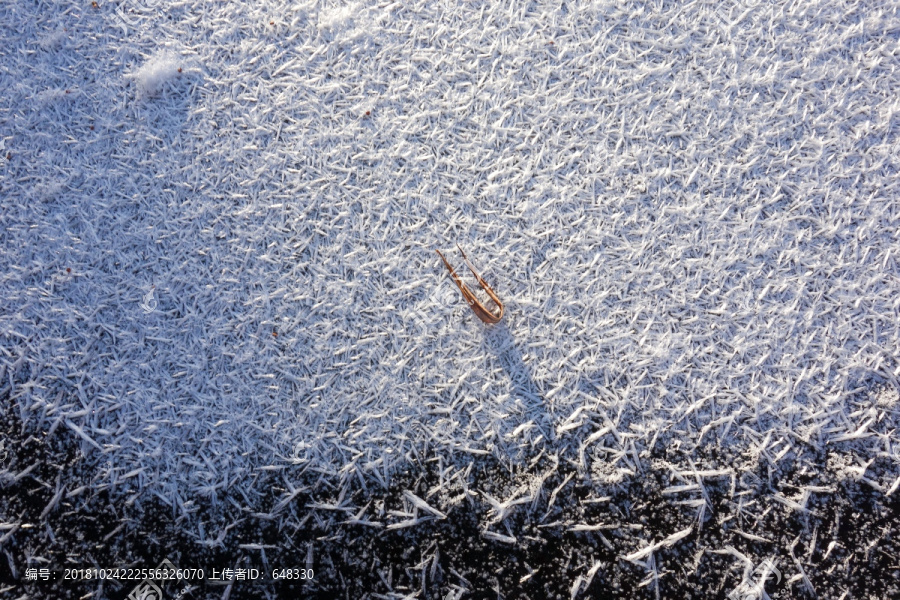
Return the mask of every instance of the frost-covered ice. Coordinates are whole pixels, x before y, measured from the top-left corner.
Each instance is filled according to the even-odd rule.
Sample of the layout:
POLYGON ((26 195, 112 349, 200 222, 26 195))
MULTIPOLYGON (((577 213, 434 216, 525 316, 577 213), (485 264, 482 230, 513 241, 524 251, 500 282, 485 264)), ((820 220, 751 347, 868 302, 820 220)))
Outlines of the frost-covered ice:
MULTIPOLYGON (((95 467, 92 484, 137 502, 152 497, 185 514, 196 496, 218 503, 231 494, 252 496, 259 469, 314 473, 333 484, 377 487, 425 456, 455 464, 485 454, 523 465, 542 452, 575 466, 579 480, 611 487, 647 469, 654 452, 674 445, 683 450, 672 497, 705 515, 705 481, 740 476, 703 465, 696 447, 728 445, 776 468, 799 446, 838 450, 835 471, 892 495, 898 488, 897 390, 900 373, 900 146, 899 15, 891 3, 794 2, 655 4, 605 2, 543 3, 162 3, 131 1, 42 7, 9 1, 0 7, 0 383, 27 424, 72 432, 95 467), (491 330, 438 290, 453 290, 434 249, 451 249, 458 241, 507 305, 503 323, 491 330), (877 453, 893 466, 874 475, 866 465, 877 453), (881 393, 869 403, 849 402, 877 383, 881 393)), ((411 493, 408 513, 388 524, 439 518, 445 508, 411 493)), ((537 487, 507 498, 481 497, 500 516, 541 496, 537 487)), ((677 546, 680 540, 659 537, 630 555, 652 568, 653 548, 677 546)), ((801 512, 813 489, 775 498, 801 512)), ((347 519, 368 522, 362 506, 343 506, 347 519)), ((485 532, 504 542, 516 539, 499 524, 485 532)))

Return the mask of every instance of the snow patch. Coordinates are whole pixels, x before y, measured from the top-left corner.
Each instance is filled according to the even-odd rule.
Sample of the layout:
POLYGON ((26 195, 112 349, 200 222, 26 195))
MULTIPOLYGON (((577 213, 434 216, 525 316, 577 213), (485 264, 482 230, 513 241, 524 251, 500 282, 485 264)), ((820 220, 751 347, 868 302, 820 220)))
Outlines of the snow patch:
POLYGON ((319 28, 322 29, 335 31, 353 26, 355 20, 361 11, 362 5, 361 1, 344 6, 331 8, 330 10, 324 10, 319 13, 319 28))
POLYGON ((146 98, 158 95, 168 83, 178 77, 183 72, 183 60, 172 51, 165 50, 152 55, 132 76, 136 82, 141 95, 146 98))

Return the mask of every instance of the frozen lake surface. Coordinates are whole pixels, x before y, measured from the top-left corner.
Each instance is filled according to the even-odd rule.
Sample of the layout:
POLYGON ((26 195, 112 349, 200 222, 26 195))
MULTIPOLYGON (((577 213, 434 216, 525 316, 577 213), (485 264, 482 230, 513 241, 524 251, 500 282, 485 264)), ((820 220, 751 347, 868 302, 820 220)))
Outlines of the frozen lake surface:
POLYGON ((896 2, 355 2, 259 3, 126 1, 0 5, 0 495, 0 591, 13 595, 125 598, 140 581, 63 581, 64 568, 159 566, 260 568, 267 581, 168 582, 164 598, 255 597, 294 594, 377 598, 556 597, 886 597, 899 594, 900 379, 900 16, 896 2), (485 326, 465 305, 434 250, 463 271, 458 242, 506 305, 502 322, 485 326), (312 569, 311 581, 272 581, 275 568, 312 569))

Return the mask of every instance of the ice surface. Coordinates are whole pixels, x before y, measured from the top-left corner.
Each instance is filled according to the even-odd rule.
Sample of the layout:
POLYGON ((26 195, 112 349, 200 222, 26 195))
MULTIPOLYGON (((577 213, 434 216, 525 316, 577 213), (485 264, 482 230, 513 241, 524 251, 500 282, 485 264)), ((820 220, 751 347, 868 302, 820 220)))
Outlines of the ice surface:
MULTIPOLYGON (((816 3, 694 4, 545 3, 205 3, 156 6, 151 2, 37 9, 19 2, 0 6, 0 148, 0 380, 26 422, 73 431, 96 466, 94 483, 134 498, 157 496, 177 508, 198 494, 211 499, 251 488, 258 469, 308 470, 333 481, 381 484, 425 453, 452 461, 483 454, 523 463, 543 450, 578 465, 580 479, 611 486, 646 468, 653 450, 677 444, 690 459, 700 445, 735 445, 776 466, 797 445, 893 448, 893 469, 875 476, 849 458, 841 471, 895 493, 898 438, 889 426, 900 375, 900 268, 898 15, 829 1, 816 3), (488 329, 460 302, 433 249, 451 249, 458 241, 507 305, 503 323, 488 329), (860 407, 849 400, 876 383, 885 387, 878 401, 860 407)), ((702 510, 703 468, 686 461, 675 470, 702 510)))

